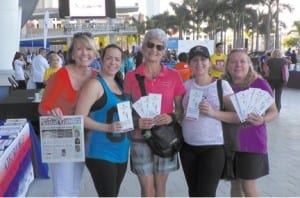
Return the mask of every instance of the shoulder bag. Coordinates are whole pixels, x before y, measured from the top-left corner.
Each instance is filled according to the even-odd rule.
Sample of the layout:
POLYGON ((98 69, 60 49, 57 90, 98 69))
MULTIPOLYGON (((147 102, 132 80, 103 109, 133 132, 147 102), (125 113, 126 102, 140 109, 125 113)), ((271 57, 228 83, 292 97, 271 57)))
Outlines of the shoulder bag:
MULTIPOLYGON (((234 149, 234 145, 232 136, 237 133, 235 133, 231 131, 237 130, 233 125, 228 123, 222 122, 223 133, 224 143, 225 159, 225 163, 221 178, 222 179, 229 180, 233 180, 236 178, 235 175, 235 168, 234 157, 235 153, 234 149)), ((222 80, 217 80, 217 86, 218 96, 220 104, 220 108, 223 112, 225 109, 223 101, 223 95, 222 80)))
MULTIPOLYGON (((144 130, 143 129, 142 134, 145 139, 145 140, 152 150, 153 153, 161 157, 172 157, 177 153, 178 153, 182 146, 183 142, 182 130, 180 125, 176 120, 176 116, 172 113, 171 112, 172 120, 173 120, 170 124, 166 125, 155 126, 153 127, 149 130, 144 130)), ((136 73, 136 78, 139 84, 140 89, 143 96, 145 96, 146 92, 144 82, 144 77, 137 74, 136 73)))

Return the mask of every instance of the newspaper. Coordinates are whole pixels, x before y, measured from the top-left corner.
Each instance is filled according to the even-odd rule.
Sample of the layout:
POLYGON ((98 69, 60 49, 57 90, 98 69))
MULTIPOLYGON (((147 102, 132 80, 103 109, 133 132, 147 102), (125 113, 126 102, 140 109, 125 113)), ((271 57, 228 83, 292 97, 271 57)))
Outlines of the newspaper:
POLYGON ((84 134, 83 117, 79 115, 74 116, 65 116, 61 119, 51 116, 40 116, 40 133, 41 143, 42 161, 47 163, 64 162, 79 162, 85 160, 84 149, 84 134))

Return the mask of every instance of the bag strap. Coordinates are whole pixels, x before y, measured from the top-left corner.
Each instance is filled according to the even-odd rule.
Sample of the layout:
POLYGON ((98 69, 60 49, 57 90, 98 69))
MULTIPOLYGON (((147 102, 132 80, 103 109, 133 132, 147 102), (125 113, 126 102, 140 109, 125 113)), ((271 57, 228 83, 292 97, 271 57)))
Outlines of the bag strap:
POLYGON ((145 77, 138 74, 135 74, 135 76, 138 82, 142 96, 146 96, 146 91, 145 87, 144 80, 145 77))
POLYGON ((224 110, 225 109, 223 99, 223 94, 222 81, 223 80, 219 79, 217 81, 217 89, 218 95, 220 106, 220 110, 224 110))

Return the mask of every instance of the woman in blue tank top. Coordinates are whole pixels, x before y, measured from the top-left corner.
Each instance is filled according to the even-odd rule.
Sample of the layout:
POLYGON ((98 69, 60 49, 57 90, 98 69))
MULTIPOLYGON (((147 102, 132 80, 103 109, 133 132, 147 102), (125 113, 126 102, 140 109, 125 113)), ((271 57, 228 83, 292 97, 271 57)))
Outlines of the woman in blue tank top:
MULTIPOLYGON (((86 164, 94 182, 95 187, 99 197, 117 197, 121 183, 124 177, 127 168, 128 154, 130 143, 129 137, 129 132, 122 132, 122 127, 118 117, 117 106, 118 103, 130 100, 123 92, 122 81, 122 76, 120 76, 120 68, 123 56, 121 48, 116 45, 112 44, 104 48, 102 56, 102 66, 96 78, 92 79, 85 84, 79 96, 75 114, 84 115, 84 127, 88 130, 86 138, 86 164)), ((85 57, 82 57, 82 61, 85 61, 85 57)))

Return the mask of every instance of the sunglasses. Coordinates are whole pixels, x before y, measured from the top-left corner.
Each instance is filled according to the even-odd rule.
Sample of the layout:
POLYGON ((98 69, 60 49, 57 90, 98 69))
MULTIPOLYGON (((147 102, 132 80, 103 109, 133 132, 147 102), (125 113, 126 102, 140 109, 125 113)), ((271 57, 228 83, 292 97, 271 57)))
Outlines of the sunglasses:
POLYGON ((166 48, 162 45, 155 45, 155 44, 151 42, 147 42, 146 47, 147 45, 147 48, 151 49, 155 47, 156 47, 157 50, 160 51, 164 50, 166 48))
POLYGON ((92 38, 92 34, 89 32, 78 32, 74 34, 74 38, 79 37, 86 36, 90 38, 92 38))

